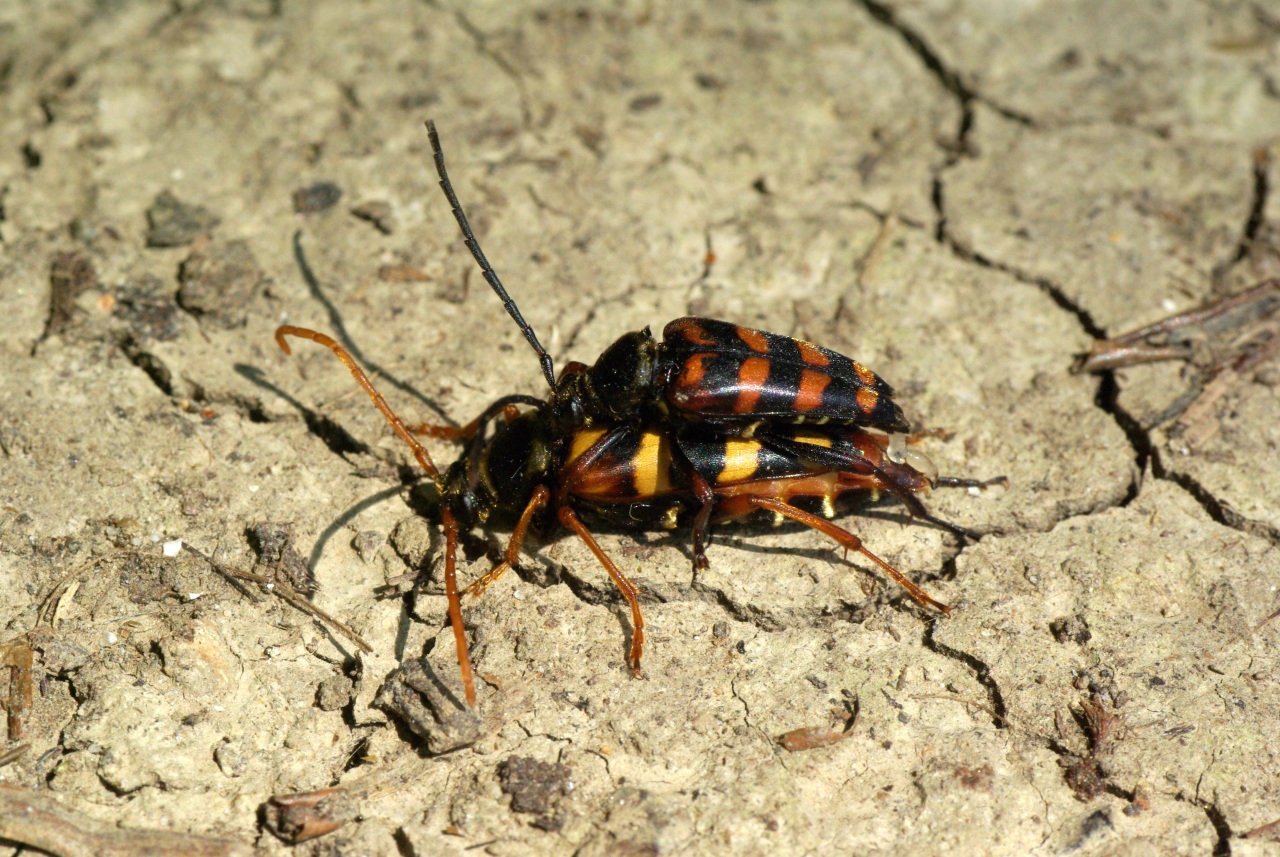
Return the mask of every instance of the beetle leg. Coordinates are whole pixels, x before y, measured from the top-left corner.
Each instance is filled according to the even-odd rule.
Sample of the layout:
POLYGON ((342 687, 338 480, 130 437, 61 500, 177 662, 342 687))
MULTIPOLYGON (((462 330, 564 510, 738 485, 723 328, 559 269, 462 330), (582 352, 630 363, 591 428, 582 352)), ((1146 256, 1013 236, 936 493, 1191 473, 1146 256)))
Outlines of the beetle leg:
POLYGON ((691 460, 680 445, 678 436, 672 446, 674 463, 688 483, 700 505, 692 526, 692 536, 695 570, 706 570, 710 565, 706 555, 709 522, 716 502, 716 495, 711 485, 694 466, 691 460))
POLYGON ((488 587, 499 579, 517 563, 524 539, 535 515, 547 505, 550 499, 550 491, 544 486, 540 485, 534 491, 514 529, 508 542, 503 561, 463 590, 461 594, 478 598, 488 587))
POLYGON ((581 522, 570 507, 564 506, 558 510, 558 518, 561 525, 574 531, 588 547, 604 567, 630 607, 632 616, 633 634, 628 659, 633 675, 640 678, 641 672, 640 663, 644 640, 644 624, 638 600, 638 590, 622 573, 608 556, 581 522))
POLYGON ((488 407, 472 421, 462 426, 455 426, 424 423, 406 427, 413 433, 447 440, 466 441, 474 437, 480 429, 500 413, 508 424, 518 417, 520 412, 515 406, 519 403, 539 407, 546 405, 543 400, 529 396, 517 394, 500 398, 488 407))
POLYGON ((966 488, 983 488, 996 485, 1008 488, 1009 484, 1009 479, 1003 475, 986 480, 958 477, 937 477, 934 482, 934 486, 966 488))
POLYGON ((856 551, 879 566, 885 573, 906 590, 915 601, 925 607, 931 607, 944 614, 949 614, 951 608, 935 600, 895 568, 868 550, 857 536, 825 519, 797 508, 776 497, 750 496, 747 501, 755 507, 769 510, 815 529, 829 536, 847 550, 856 551))
POLYGON ((456 577, 456 556, 459 533, 459 526, 448 506, 444 505, 441 509, 441 516, 446 539, 445 562, 445 585, 448 602, 448 611, 456 645, 459 664, 466 699, 468 706, 474 708, 476 704, 474 678, 462 616, 456 577))
POLYGON ((693 523, 693 531, 692 535, 694 556, 694 567, 698 570, 706 570, 710 566, 705 552, 708 541, 707 532, 710 518, 715 502, 715 494, 709 483, 690 465, 691 483, 693 490, 701 505, 693 523))

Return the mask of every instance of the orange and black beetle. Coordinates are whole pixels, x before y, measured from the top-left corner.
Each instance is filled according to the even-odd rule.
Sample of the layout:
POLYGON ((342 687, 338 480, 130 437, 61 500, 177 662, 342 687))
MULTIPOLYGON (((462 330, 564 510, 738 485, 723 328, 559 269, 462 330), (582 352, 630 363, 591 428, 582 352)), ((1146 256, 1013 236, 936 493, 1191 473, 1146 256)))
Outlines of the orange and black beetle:
POLYGON ((288 336, 304 337, 330 348, 345 364, 438 487, 445 538, 445 584, 467 703, 474 706, 475 693, 456 580, 456 552, 460 532, 500 516, 516 521, 503 561, 465 591, 477 595, 515 564, 527 532, 562 527, 577 533, 604 567, 629 605, 633 630, 628 663, 639 674, 645 628, 636 589, 595 540, 582 520, 645 528, 693 527, 695 565, 706 567, 705 536, 709 523, 737 519, 759 510, 812 527, 873 562, 922 605, 949 610, 864 546, 856 536, 831 522, 837 501, 853 492, 890 493, 904 502, 912 514, 972 539, 973 533, 928 514, 917 495, 935 485, 976 486, 988 483, 936 476, 926 457, 906 446, 908 425, 887 384, 868 369, 838 353, 795 339, 709 319, 685 318, 668 324, 660 343, 646 330, 622 336, 592 366, 570 363, 557 379, 552 362, 482 253, 449 181, 434 124, 427 122, 437 173, 465 240, 485 277, 538 355, 552 394, 546 400, 524 395, 503 396, 465 427, 405 426, 344 348, 323 333, 286 324, 276 331, 277 344, 289 354, 288 336), (463 452, 442 476, 414 433, 463 441, 463 452))

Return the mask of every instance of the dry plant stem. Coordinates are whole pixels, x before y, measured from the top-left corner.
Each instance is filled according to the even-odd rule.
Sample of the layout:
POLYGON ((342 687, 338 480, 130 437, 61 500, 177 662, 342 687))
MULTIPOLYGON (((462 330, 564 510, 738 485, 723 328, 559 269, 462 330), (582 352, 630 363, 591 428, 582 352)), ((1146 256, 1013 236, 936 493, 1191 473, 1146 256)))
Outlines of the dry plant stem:
POLYGON ((20 744, 0 754, 0 768, 7 766, 23 756, 30 748, 30 744, 20 744))
POLYGON ((273 796, 264 807, 265 826, 288 844, 295 844, 321 836, 339 828, 356 816, 358 810, 346 789, 330 788, 313 792, 273 796))
POLYGON ((853 734, 852 729, 838 730, 822 727, 806 727, 787 732, 777 738, 779 745, 789 752, 801 752, 835 744, 848 738, 853 734))
MULTIPOLYGON (((1189 312, 1178 314, 1121 335, 1113 339, 1097 341, 1072 369, 1077 372, 1097 372, 1159 361, 1189 358, 1189 348, 1183 343, 1150 343, 1145 341, 1152 337, 1166 335, 1176 330, 1204 324, 1232 311, 1253 303, 1261 303, 1266 296, 1280 288, 1280 279, 1268 279, 1240 293, 1189 312)), ((1269 343, 1256 354, 1244 359, 1238 368, 1251 367, 1275 352, 1280 345, 1269 343)))
POLYGON ((234 582, 240 581, 254 583, 268 590, 297 609, 314 617, 333 628, 357 646, 362 652, 369 653, 373 651, 372 647, 352 628, 315 605, 302 595, 284 583, 222 564, 193 546, 189 545, 184 546, 220 574, 234 582))
POLYGON ((1280 819, 1267 823, 1251 830, 1242 835, 1244 839, 1252 839, 1266 836, 1276 831, 1280 826, 1280 819))
POLYGON ((781 735, 776 739, 781 747, 789 752, 801 752, 838 743, 851 736, 860 711, 860 705, 856 700, 842 729, 834 729, 827 727, 807 727, 795 729, 781 735))
POLYGON ((119 830, 77 815, 48 796, 21 789, 0 785, 0 839, 39 849, 60 857, 247 857, 253 853, 249 845, 231 840, 195 836, 188 833, 148 830, 119 830))
MULTIPOLYGON (((1020 729, 1005 716, 1000 714, 993 708, 983 703, 973 700, 950 695, 936 694, 915 694, 911 698, 917 700, 939 700, 957 703, 967 707, 972 707, 989 714, 998 725, 1010 728, 1020 729)), ((1032 734, 1027 729, 1020 730, 1032 734)))
POLYGON ((22 739, 24 728, 24 717, 32 708, 33 689, 32 676, 33 653, 29 644, 23 638, 3 646, 3 653, 0 657, 0 666, 8 668, 10 674, 9 691, 5 706, 7 713, 7 733, 9 742, 22 739))

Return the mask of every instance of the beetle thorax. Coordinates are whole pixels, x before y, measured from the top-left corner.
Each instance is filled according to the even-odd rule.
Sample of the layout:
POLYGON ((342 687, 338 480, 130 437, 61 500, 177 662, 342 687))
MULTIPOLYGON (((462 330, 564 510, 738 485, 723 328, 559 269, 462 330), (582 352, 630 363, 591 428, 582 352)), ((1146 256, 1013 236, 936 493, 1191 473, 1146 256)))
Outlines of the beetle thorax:
POLYGON ((635 423, 654 397, 655 378, 659 370, 659 346, 646 326, 643 330, 625 334, 608 347, 591 367, 574 366, 566 368, 556 386, 550 407, 556 427, 567 429, 602 421, 635 423))

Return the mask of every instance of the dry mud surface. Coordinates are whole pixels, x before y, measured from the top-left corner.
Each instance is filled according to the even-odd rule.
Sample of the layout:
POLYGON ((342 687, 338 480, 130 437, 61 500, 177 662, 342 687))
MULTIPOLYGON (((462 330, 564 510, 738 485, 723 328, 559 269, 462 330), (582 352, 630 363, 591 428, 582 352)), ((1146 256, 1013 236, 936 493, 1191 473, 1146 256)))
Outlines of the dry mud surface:
MULTIPOLYGON (((1280 112, 1280 8, 1269 2, 817 2, 809 3, 69 2, 0 5, 0 278, 4 300, 0 394, 0 604, 14 759, 0 769, 0 855, 24 841, 61 853, 574 854, 1274 854, 1280 810, 1280 621, 1274 621, 1280 516, 1280 371, 1274 363, 1226 379, 1184 419, 1160 419, 1204 378, 1177 362, 1095 377, 1067 371, 1092 341, 1238 291, 1280 270, 1280 202, 1273 193, 1280 112), (929 508, 985 535, 969 546, 884 504, 840 520, 956 611, 931 616, 810 530, 721 528, 705 572, 693 573, 686 536, 605 532, 601 542, 640 587, 649 633, 643 681, 624 668, 630 622, 605 574, 576 539, 548 538, 465 613, 480 682, 478 741, 443 756, 373 702, 390 671, 425 652, 445 682, 457 675, 436 569, 442 542, 411 457, 328 352, 304 342, 289 359, 271 341, 282 320, 336 333, 408 420, 467 420, 500 394, 541 392, 537 363, 478 275, 436 186, 423 119, 438 121, 456 185, 490 257, 558 362, 590 360, 619 333, 697 313, 799 336, 856 356, 888 378, 913 422, 952 431, 927 449, 945 473, 1009 477, 1009 488, 934 493, 929 508), (315 571, 314 604, 362 634, 371 654, 256 585, 235 587, 190 548, 247 572, 315 571), (262 826, 271 796, 330 788, 334 831, 291 849, 262 826), (793 752, 777 740, 794 729, 842 730, 858 714, 842 741, 793 752), (32 709, 21 711, 22 654, 31 651, 32 709), (23 805, 51 813, 37 838, 23 805)), ((490 568, 508 530, 476 531, 460 570, 469 581, 490 568)))

